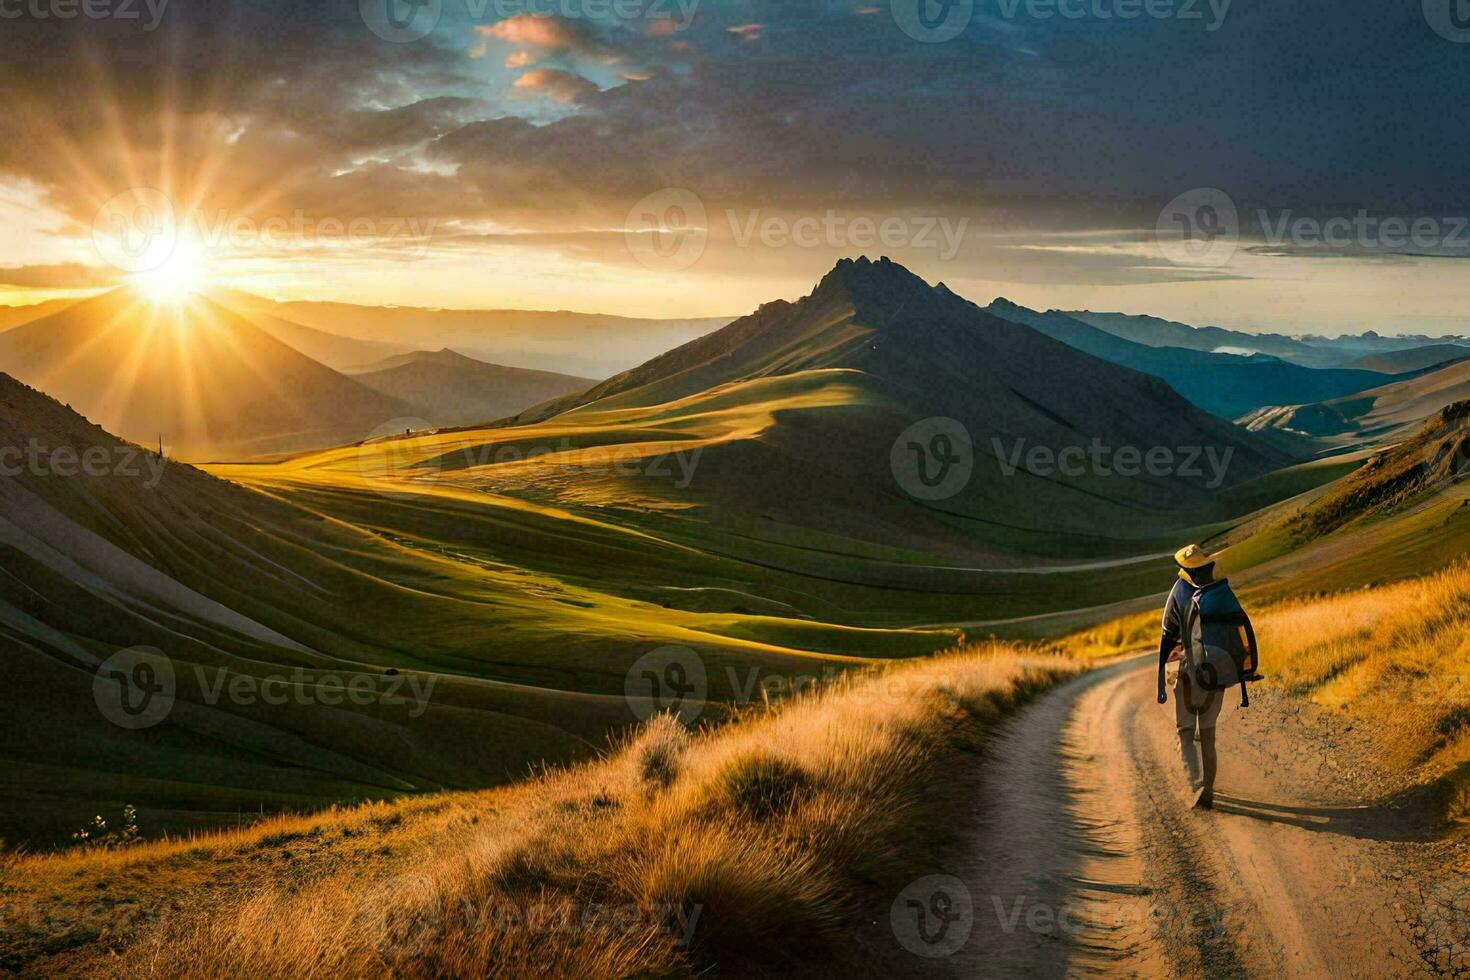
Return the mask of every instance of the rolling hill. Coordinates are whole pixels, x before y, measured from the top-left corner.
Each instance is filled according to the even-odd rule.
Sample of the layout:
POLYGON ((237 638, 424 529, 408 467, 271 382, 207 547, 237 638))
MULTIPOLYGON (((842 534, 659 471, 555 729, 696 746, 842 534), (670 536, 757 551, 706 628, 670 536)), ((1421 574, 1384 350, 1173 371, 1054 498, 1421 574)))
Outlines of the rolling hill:
POLYGON ((73 305, 0 334, 0 369, 67 402, 111 431, 152 446, 161 437, 169 453, 186 459, 239 458, 309 449, 363 439, 393 420, 416 415, 412 407, 345 377, 293 349, 249 321, 200 296, 178 306, 157 306, 122 288, 73 305))
POLYGON ((242 292, 221 293, 221 301, 239 311, 261 313, 344 337, 389 344, 411 344, 414 348, 433 350, 449 348, 479 360, 508 366, 604 378, 728 323, 730 318, 655 320, 561 311, 469 310, 361 306, 344 303, 296 301, 277 302, 242 292))
MULTIPOLYGON (((10 682, 0 687, 0 708, 14 724, 0 752, 0 836, 13 843, 59 842, 93 816, 133 802, 154 832, 233 823, 241 810, 273 812, 452 787, 489 786, 523 775, 535 763, 584 757, 639 715, 624 686, 631 666, 650 652, 679 643, 702 657, 710 699, 736 700, 741 678, 813 676, 871 659, 929 653, 955 643, 951 630, 869 630, 822 623, 777 602, 738 598, 763 613, 681 609, 684 582, 737 596, 767 588, 840 618, 839 595, 861 609, 872 592, 760 569, 512 498, 448 490, 419 497, 374 493, 373 467, 402 458, 385 442, 307 458, 296 472, 317 478, 314 493, 257 493, 118 439, 47 396, 0 374, 0 641, 10 682), (176 704, 156 727, 127 731, 99 708, 98 667, 120 651, 158 650, 177 682, 176 704), (315 694, 325 686, 351 683, 384 696, 335 704, 315 694), (266 682, 290 692, 280 704, 266 682), (255 693, 241 698, 228 693, 238 684, 255 693)), ((269 474, 275 466, 237 466, 240 473, 269 474)))
POLYGON ((1197 406, 1231 420, 1256 409, 1285 402, 1302 403, 1322 401, 1361 391, 1393 381, 1392 374, 1378 371, 1304 367, 1273 356, 1224 354, 1179 347, 1149 346, 1124 339, 1059 311, 1041 312, 1022 307, 1002 298, 985 308, 988 313, 1026 325, 1064 343, 1115 363, 1160 377, 1197 406))
POLYGON ((1470 359, 1470 347, 1457 344, 1431 344, 1426 346, 1365 355, 1350 363, 1349 367, 1392 374, 1409 374, 1445 366, 1454 361, 1470 359))
POLYGON ((1103 465, 1049 467, 1046 457, 1069 458, 1093 445, 1139 452, 1199 447, 1232 459, 1223 483, 1243 482, 1282 464, 1286 455, 1190 404, 1158 378, 1107 363, 1018 324, 991 315, 941 286, 933 288, 899 265, 845 259, 800 303, 769 303, 754 314, 584 392, 525 413, 515 421, 577 427, 686 431, 683 423, 750 415, 749 423, 707 450, 689 491, 718 512, 710 519, 732 521, 758 536, 761 526, 799 526, 871 541, 964 543, 985 553, 1062 554, 1103 550, 1128 553, 1130 535, 1156 535, 1198 514, 1209 478, 1188 468, 1121 479, 1103 465), (918 500, 894 483, 892 453, 907 428, 928 419, 950 419, 973 448, 973 478, 941 502, 918 500))
POLYGON ((447 349, 436 352, 420 351, 397 356, 346 372, 355 380, 380 393, 416 406, 425 419, 437 426, 457 426, 495 421, 531 407, 594 386, 594 380, 547 372, 489 364, 447 349))
POLYGON ((301 325, 260 310, 256 304, 237 302, 240 294, 222 290, 210 295, 222 305, 293 349, 335 370, 342 372, 381 360, 410 353, 413 349, 403 344, 360 340, 301 325))
POLYGON ((1262 409, 1247 415, 1241 421, 1254 431, 1272 428, 1288 429, 1314 436, 1331 438, 1341 443, 1379 442, 1402 438, 1425 421, 1451 404, 1470 398, 1470 361, 1454 361, 1435 370, 1345 397, 1314 404, 1280 406, 1262 409))
POLYGON ((46 317, 63 310, 77 302, 73 299, 57 299, 32 305, 16 306, 0 306, 0 333, 28 322, 46 317))

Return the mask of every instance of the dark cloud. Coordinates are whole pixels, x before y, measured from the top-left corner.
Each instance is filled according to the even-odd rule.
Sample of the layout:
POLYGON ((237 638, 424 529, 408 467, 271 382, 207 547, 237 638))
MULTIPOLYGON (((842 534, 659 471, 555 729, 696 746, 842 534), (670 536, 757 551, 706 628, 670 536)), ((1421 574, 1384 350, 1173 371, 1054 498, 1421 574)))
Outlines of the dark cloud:
MULTIPOLYGON (((613 23, 522 17, 480 26, 452 21, 418 44, 389 44, 364 29, 353 1, 304 4, 267 0, 189 4, 176 0, 158 31, 107 23, 9 21, 0 39, 10 108, 0 119, 0 170, 48 186, 57 205, 84 223, 100 194, 171 170, 184 185, 208 186, 211 205, 257 211, 295 207, 322 214, 411 214, 529 233, 539 240, 602 249, 635 202, 662 188, 689 188, 717 213, 732 209, 801 213, 836 207, 967 216, 987 226, 1040 239, 1094 229, 1133 234, 1152 228, 1163 204, 1191 187, 1222 187, 1243 208, 1385 209, 1400 214, 1467 212, 1460 162, 1470 150, 1470 104, 1457 96, 1470 52, 1430 30, 1418 3, 1236 0, 1216 30, 1185 20, 1028 18, 1024 0, 1010 18, 988 3, 959 38, 921 44, 899 30, 888 10, 823 0, 709 0, 686 31, 660 21, 613 23), (468 54, 482 40, 501 41, 514 66, 468 54)), ((1089 259, 1094 275, 1142 275, 1143 260, 1124 253, 1089 259)), ((988 248, 986 261, 1011 262, 1009 245, 988 248)), ((1043 261, 1073 264, 1076 253, 1058 248, 1043 261)))

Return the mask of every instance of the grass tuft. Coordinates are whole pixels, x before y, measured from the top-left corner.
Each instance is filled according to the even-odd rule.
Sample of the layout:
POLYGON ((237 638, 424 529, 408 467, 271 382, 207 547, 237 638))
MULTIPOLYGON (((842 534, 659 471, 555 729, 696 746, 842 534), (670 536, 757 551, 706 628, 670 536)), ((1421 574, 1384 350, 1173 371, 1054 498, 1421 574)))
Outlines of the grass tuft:
POLYGON ((665 788, 672 784, 679 773, 680 759, 689 746, 689 734, 673 714, 661 714, 646 724, 628 750, 637 765, 642 781, 658 788, 665 788))
POLYGON ((812 781, 799 766, 768 751, 756 751, 737 756, 725 762, 706 790, 707 807, 718 816, 733 812, 756 821, 767 821, 787 813, 810 792, 812 781))

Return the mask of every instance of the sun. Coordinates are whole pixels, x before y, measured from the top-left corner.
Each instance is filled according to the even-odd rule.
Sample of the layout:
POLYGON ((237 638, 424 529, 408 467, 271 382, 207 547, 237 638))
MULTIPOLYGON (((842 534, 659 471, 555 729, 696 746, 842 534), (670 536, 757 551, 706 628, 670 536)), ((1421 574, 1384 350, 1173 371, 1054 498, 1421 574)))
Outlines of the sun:
POLYGON ((203 250, 193 243, 182 239, 172 242, 166 254, 158 254, 155 262, 147 263, 149 269, 133 277, 133 283, 142 293, 155 303, 177 304, 200 292, 207 283, 207 265, 203 250))

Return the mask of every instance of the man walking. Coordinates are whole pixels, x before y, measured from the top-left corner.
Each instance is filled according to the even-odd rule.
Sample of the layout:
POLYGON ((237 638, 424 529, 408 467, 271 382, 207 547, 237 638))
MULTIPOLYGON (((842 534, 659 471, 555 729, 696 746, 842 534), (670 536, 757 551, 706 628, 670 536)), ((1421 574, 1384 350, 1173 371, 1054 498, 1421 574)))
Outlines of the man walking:
POLYGON ((1212 807, 1217 766, 1216 729, 1226 688, 1241 682, 1243 706, 1248 703, 1244 682, 1248 677, 1229 676, 1232 661, 1226 658, 1206 659, 1206 651, 1186 649, 1191 644, 1204 647, 1200 637, 1188 635, 1197 631, 1202 608, 1225 610, 1227 622, 1244 622, 1243 634, 1249 634, 1250 670, 1254 671, 1254 638, 1248 622, 1226 580, 1215 578, 1216 558, 1194 543, 1176 553, 1175 560, 1180 572, 1164 608, 1158 670, 1158 702, 1166 705, 1168 688, 1174 692, 1174 719, 1182 761, 1194 793, 1193 806, 1208 809, 1212 807))

